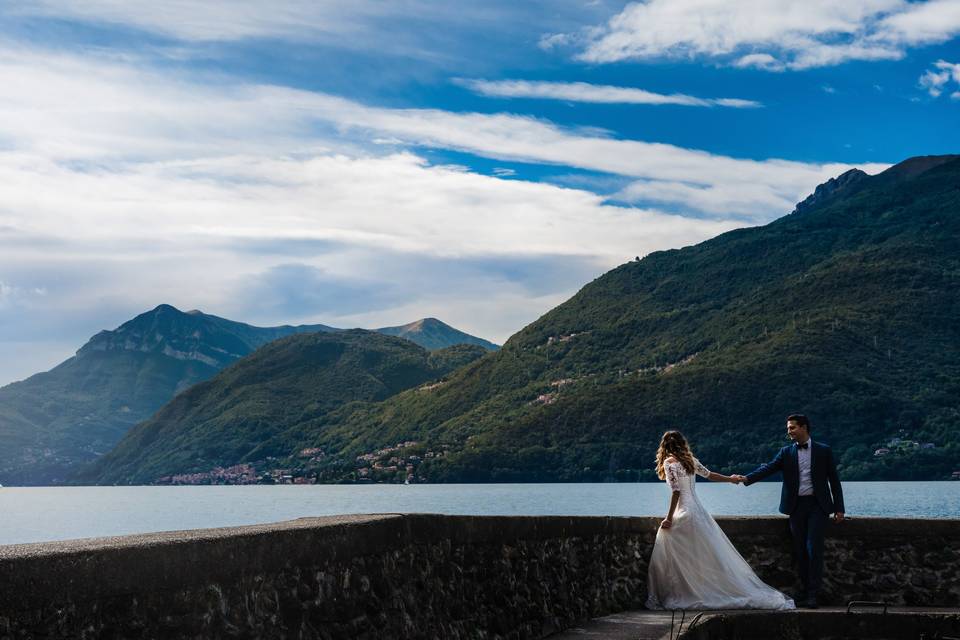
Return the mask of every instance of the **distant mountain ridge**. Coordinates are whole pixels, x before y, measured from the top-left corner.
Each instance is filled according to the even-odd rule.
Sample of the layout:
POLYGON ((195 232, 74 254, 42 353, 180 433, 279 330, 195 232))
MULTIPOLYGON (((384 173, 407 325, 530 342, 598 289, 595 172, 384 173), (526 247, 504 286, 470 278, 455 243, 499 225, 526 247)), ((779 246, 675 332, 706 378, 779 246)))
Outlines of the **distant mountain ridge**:
MULTIPOLYGON (((168 304, 161 304, 112 330, 99 332, 77 351, 76 355, 49 371, 0 388, 0 484, 45 484, 65 481, 72 469, 110 450, 130 427, 146 418, 181 391, 216 374, 220 370, 274 340, 294 334, 343 331, 323 324, 291 326, 258 327, 193 310, 185 313, 168 304)), ((433 349, 469 340, 487 343, 437 321, 425 341, 433 349)), ((412 327, 402 336, 416 344, 426 333, 412 327)))

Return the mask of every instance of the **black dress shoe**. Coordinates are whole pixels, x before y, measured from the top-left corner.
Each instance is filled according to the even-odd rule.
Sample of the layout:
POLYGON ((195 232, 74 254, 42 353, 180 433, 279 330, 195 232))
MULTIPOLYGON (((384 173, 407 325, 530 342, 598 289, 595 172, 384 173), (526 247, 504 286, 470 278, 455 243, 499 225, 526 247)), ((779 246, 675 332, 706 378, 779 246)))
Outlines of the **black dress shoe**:
POLYGON ((816 596, 809 596, 805 601, 803 607, 810 609, 819 609, 818 601, 816 596))

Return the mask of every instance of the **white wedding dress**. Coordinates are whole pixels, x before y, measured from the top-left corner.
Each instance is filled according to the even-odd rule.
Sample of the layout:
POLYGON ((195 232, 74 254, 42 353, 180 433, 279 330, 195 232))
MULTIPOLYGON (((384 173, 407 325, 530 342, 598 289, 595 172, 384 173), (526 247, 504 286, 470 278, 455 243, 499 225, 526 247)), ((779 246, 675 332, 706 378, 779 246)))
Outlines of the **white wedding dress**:
MULTIPOLYGON (((667 485, 671 490, 680 492, 679 501, 670 528, 658 530, 648 572, 648 609, 795 609, 792 599, 761 581, 703 506, 696 495, 694 475, 687 472, 678 461, 664 464, 667 485)), ((707 478, 711 472, 695 459, 695 473, 707 478)))

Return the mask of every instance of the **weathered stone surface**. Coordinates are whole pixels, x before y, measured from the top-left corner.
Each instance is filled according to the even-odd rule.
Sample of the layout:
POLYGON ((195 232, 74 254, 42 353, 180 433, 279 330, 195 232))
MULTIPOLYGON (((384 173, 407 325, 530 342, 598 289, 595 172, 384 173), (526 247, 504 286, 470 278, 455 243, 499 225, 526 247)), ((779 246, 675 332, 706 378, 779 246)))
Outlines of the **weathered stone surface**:
MULTIPOLYGON (((658 523, 656 518, 539 517, 485 517, 387 514, 306 519, 271 525, 0 547, 0 638, 62 637, 79 638, 441 638, 445 639, 540 638, 587 618, 641 607, 646 597, 646 571, 658 523)), ((839 604, 854 599, 929 606, 956 606, 960 601, 960 521, 857 519, 830 528, 827 543, 826 597, 839 604)), ((719 518, 722 527, 763 579, 783 590, 793 588, 789 535, 785 518, 719 518)))
POLYGON ((960 631, 960 613, 956 610, 893 610, 886 612, 879 610, 849 612, 841 610, 810 612, 742 612, 727 614, 710 614, 697 624, 692 625, 680 636, 681 640, 725 640, 733 637, 739 640, 769 640, 773 638, 787 640, 876 640, 918 638, 955 638, 960 631))

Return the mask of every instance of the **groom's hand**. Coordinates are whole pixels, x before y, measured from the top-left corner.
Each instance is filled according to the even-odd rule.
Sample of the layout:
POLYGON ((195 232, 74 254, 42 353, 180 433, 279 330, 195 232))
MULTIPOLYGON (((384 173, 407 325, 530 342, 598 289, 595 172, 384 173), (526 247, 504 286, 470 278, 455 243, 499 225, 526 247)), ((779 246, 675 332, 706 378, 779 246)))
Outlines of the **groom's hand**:
POLYGON ((835 512, 834 515, 834 521, 837 523, 844 521, 845 515, 843 512, 835 512))
POLYGON ((742 475, 735 474, 731 476, 732 480, 735 484, 741 484, 745 482, 746 481, 746 477, 742 475))

